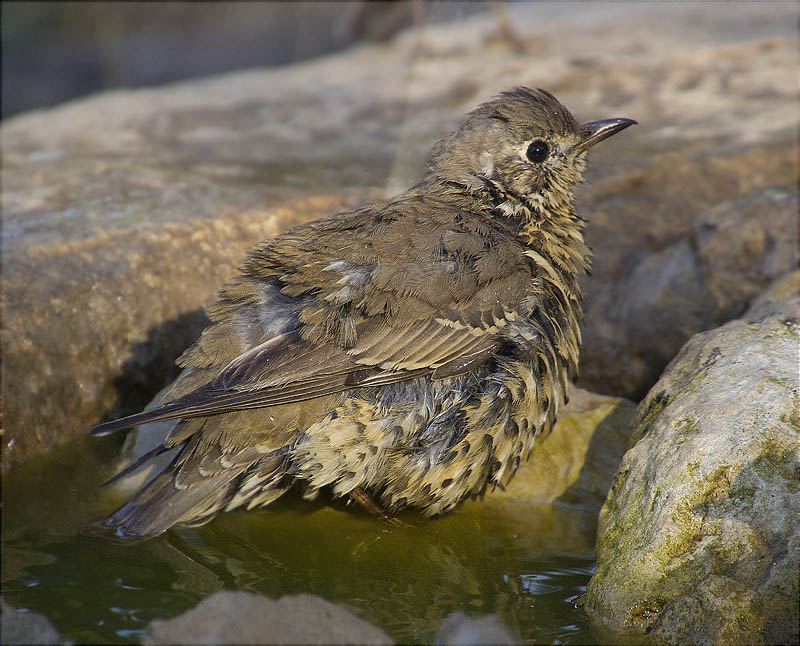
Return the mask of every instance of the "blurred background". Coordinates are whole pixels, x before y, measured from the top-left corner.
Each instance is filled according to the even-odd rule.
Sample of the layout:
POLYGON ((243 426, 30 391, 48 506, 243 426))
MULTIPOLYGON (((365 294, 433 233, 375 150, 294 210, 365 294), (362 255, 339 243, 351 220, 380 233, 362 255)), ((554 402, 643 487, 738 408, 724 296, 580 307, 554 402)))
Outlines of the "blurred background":
POLYGON ((407 26, 442 22, 481 12, 497 11, 500 3, 474 2, 351 2, 2 2, 2 118, 24 111, 48 106, 102 90, 155 85, 247 68, 278 65, 309 59, 365 41, 374 42, 387 41, 407 26))

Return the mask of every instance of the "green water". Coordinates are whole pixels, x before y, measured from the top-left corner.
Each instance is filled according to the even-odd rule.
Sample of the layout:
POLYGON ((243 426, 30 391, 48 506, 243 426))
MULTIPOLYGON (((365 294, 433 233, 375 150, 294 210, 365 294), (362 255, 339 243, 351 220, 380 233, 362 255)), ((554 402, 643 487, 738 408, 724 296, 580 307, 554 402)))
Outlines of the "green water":
POLYGON ((113 448, 108 441, 76 442, 52 457, 21 467, 3 479, 2 593, 10 604, 46 614, 66 638, 81 643, 137 643, 152 619, 178 615, 218 589, 241 589, 276 597, 304 592, 314 593, 348 608, 403 643, 431 643, 442 620, 454 610, 477 616, 493 613, 528 642, 574 644, 598 641, 576 603, 592 572, 596 510, 495 496, 485 501, 471 501, 439 520, 427 520, 411 512, 402 518, 412 527, 392 527, 338 501, 308 503, 290 495, 262 511, 225 513, 204 527, 176 529, 148 542, 122 542, 82 533, 90 523, 122 502, 119 493, 97 487, 109 474, 113 448))

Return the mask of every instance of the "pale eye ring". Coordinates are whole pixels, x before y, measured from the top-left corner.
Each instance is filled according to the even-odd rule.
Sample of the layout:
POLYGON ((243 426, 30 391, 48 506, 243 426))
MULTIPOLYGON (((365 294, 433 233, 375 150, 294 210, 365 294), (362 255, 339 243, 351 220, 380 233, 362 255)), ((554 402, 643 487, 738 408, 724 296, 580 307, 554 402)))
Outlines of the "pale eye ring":
POLYGON ((539 164, 546 160, 550 152, 550 147, 544 140, 533 140, 528 146, 526 152, 526 156, 531 162, 539 164))

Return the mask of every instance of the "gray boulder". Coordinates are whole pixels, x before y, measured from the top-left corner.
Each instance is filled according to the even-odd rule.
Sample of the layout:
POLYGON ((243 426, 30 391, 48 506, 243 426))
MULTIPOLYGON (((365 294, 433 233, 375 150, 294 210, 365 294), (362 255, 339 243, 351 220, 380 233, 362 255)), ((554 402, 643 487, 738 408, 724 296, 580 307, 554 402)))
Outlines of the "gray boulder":
POLYGON ((596 548, 597 569, 586 591, 585 608, 601 624, 614 631, 654 635, 669 643, 718 644, 783 644, 798 643, 800 550, 800 463, 798 459, 800 428, 798 375, 800 332, 800 271, 786 276, 753 304, 743 317, 716 329, 696 335, 687 343, 640 405, 633 426, 632 448, 626 453, 601 514, 596 548))
MULTIPOLYGON (((659 376, 664 367, 694 333, 717 326, 743 313, 749 302, 769 286, 771 282, 798 264, 796 239, 798 199, 797 189, 783 182, 787 178, 781 170, 771 177, 780 183, 726 196, 717 192, 709 175, 719 158, 696 167, 697 177, 689 179, 680 171, 665 176, 655 170, 644 182, 651 185, 646 190, 640 186, 621 187, 614 200, 627 203, 609 217, 617 220, 608 229, 603 217, 590 225, 589 238, 595 249, 594 276, 603 275, 587 283, 587 300, 581 384, 592 391, 620 394, 638 401, 659 376), (683 211, 663 215, 673 227, 672 233, 653 234, 656 227, 644 221, 637 223, 630 211, 641 209, 639 219, 645 220, 645 213, 658 218, 641 200, 643 192, 649 193, 657 212, 672 201, 670 208, 683 211), (631 227, 645 226, 647 232, 638 248, 613 249, 623 228, 620 219, 628 219, 631 227), (691 196, 698 200, 693 205, 682 204, 677 196, 691 196), (624 370, 612 371, 609 366, 625 366, 624 370)), ((752 165, 767 161, 745 156, 731 162, 726 181, 741 183, 752 165)))
POLYGON ((341 607, 314 595, 303 594, 283 597, 277 600, 243 591, 220 591, 206 598, 194 608, 175 618, 153 621, 148 627, 144 644, 384 644, 394 644, 393 640, 382 631, 341 607))

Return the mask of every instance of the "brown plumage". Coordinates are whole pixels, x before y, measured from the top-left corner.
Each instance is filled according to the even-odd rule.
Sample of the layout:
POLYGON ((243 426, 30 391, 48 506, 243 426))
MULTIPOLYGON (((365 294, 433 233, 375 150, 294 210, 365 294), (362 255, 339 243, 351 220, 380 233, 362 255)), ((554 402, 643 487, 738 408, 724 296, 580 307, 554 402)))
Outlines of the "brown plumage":
POLYGON ((551 428, 565 395, 567 380, 576 378, 580 340, 581 296, 576 277, 589 269, 590 252, 583 240, 584 220, 576 213, 572 191, 581 178, 587 148, 635 122, 623 118, 580 125, 551 94, 518 87, 468 113, 461 127, 435 146, 422 181, 401 195, 378 204, 304 225, 258 245, 209 311, 212 323, 179 361, 187 369, 157 408, 93 428, 96 436, 134 424, 175 417, 181 420, 165 440, 162 449, 181 447, 172 463, 107 520, 122 535, 155 535, 177 523, 201 523, 221 511, 268 504, 297 482, 311 495, 328 486, 335 496, 349 496, 376 512, 416 507, 429 516, 445 512, 467 496, 480 495, 487 486, 503 486, 530 452, 537 436, 551 428))

